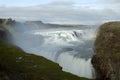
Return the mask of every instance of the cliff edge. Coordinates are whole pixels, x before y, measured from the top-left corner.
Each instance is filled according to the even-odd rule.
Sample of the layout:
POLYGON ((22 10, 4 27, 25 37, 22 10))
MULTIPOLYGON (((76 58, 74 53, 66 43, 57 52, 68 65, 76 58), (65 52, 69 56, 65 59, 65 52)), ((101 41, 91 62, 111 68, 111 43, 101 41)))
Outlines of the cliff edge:
POLYGON ((96 79, 99 80, 120 80, 120 22, 108 22, 110 23, 106 23, 100 26, 95 42, 94 47, 95 45, 94 50, 95 54, 92 59, 92 63, 94 68, 95 68, 96 74, 96 79))

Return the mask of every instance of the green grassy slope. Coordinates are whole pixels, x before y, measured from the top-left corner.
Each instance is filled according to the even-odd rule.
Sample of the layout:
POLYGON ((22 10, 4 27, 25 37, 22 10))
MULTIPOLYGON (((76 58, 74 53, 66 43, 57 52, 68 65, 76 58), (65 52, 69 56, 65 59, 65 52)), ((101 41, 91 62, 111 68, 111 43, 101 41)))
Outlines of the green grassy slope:
POLYGON ((52 62, 40 56, 37 56, 32 54, 28 54, 24 52, 19 48, 14 46, 4 44, 0 44, 0 73, 1 71, 0 76, 2 76, 0 80, 87 80, 89 79, 81 78, 80 78, 76 76, 69 73, 65 72, 62 71, 58 64, 52 62), (2 79, 3 78, 5 79, 2 79))

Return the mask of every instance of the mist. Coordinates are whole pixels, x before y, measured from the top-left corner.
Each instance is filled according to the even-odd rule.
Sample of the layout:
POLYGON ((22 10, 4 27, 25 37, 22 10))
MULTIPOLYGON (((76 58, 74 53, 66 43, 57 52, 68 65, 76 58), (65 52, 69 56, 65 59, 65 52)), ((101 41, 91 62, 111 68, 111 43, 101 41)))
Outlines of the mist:
POLYGON ((27 22, 27 23, 17 26, 19 25, 14 26, 14 28, 16 36, 14 37, 13 38, 13 43, 21 48, 26 52, 31 53, 42 56, 54 62, 59 64, 62 68, 63 71, 69 72, 73 74, 77 75, 81 77, 84 77, 92 79, 95 78, 95 73, 91 63, 91 59, 94 53, 93 50, 94 41, 95 37, 95 33, 97 28, 97 26, 90 25, 84 26, 83 25, 75 27, 69 27, 61 26, 63 27, 56 26, 55 28, 55 25, 53 26, 46 24, 44 24, 41 22, 38 24, 35 23, 30 26, 31 23, 27 22))

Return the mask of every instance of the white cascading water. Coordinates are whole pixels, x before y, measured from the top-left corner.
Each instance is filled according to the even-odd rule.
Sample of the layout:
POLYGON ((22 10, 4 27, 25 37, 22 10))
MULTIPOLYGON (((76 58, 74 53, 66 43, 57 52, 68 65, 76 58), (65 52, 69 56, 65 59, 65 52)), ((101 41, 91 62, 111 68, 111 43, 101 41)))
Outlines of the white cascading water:
POLYGON ((95 77, 94 74, 94 70, 91 63, 91 57, 93 56, 94 52, 93 53, 93 48, 95 29, 93 28, 85 29, 65 29, 49 29, 35 30, 21 33, 16 39, 14 39, 16 45, 17 45, 23 49, 25 51, 30 53, 34 53, 38 55, 44 56, 44 57, 53 61, 57 63, 61 66, 64 71, 72 73, 81 77, 91 78, 89 79, 91 79, 95 77))

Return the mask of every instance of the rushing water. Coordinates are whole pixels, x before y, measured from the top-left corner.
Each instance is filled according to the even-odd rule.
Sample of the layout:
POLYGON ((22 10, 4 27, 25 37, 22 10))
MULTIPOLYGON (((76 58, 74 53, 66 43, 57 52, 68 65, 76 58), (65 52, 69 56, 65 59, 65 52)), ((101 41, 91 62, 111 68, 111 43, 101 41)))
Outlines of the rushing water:
POLYGON ((24 51, 37 54, 38 55, 44 56, 44 57, 53 61, 59 64, 62 68, 62 70, 72 73, 81 77, 92 78, 94 78, 94 70, 91 64, 91 57, 92 57, 94 52, 93 51, 93 46, 95 34, 95 28, 89 28, 83 29, 77 28, 75 29, 71 28, 71 30, 68 26, 68 28, 64 28, 56 29, 58 28, 49 29, 35 30, 24 32, 18 35, 18 37, 14 39, 15 44, 16 44, 21 47, 24 51))

